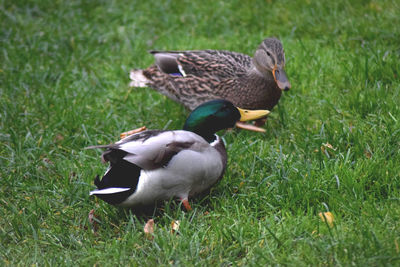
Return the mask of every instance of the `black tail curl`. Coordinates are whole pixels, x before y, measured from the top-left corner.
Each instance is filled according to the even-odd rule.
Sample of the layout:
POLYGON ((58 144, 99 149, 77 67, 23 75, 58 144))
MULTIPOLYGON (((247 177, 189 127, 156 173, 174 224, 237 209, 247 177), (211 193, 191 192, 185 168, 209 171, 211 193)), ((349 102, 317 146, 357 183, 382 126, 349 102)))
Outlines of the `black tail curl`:
POLYGON ((130 188, 130 190, 122 192, 109 194, 95 194, 96 196, 110 204, 116 205, 121 203, 125 200, 131 195, 135 192, 139 179, 141 168, 131 163, 121 159, 113 164, 111 164, 111 167, 107 173, 100 180, 98 175, 94 178, 94 183, 98 189, 103 189, 116 187, 119 188, 130 188))

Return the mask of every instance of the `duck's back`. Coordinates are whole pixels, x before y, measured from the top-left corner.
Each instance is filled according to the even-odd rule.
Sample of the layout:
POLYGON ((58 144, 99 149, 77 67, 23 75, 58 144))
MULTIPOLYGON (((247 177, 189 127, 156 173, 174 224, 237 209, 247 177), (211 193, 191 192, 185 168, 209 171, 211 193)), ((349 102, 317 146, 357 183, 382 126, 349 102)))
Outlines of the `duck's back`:
POLYGON ((243 76, 251 66, 251 57, 247 55, 235 52, 220 50, 198 50, 194 51, 188 51, 180 52, 177 61, 182 67, 186 75, 192 74, 197 77, 210 76, 218 80, 222 80, 240 76, 243 76))

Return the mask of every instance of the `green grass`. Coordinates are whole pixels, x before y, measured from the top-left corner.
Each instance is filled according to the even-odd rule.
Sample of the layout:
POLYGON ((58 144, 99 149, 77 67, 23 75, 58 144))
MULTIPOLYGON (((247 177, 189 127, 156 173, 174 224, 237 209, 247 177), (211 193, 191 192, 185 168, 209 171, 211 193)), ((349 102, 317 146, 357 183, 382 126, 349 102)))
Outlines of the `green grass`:
POLYGON ((400 2, 387 0, 357 1, 201 1, 136 1, 0 1, 0 239, 0 265, 156 265, 314 265, 400 265, 400 154, 400 42, 400 2), (238 131, 222 132, 228 144, 229 164, 225 177, 206 198, 192 201, 193 212, 183 212, 176 201, 155 217, 155 239, 147 240, 143 232, 145 218, 106 204, 87 194, 93 187, 93 178, 104 171, 105 166, 100 163, 100 151, 83 150, 85 146, 115 142, 120 132, 144 125, 156 129, 180 129, 188 113, 183 107, 151 90, 128 88, 128 72, 131 68, 147 67, 153 59, 146 51, 152 49, 226 49, 252 54, 262 39, 269 36, 278 36, 284 44, 287 61, 286 70, 292 86, 272 112, 266 126, 267 134, 238 131), (317 214, 330 210, 335 218, 333 229, 320 220, 317 214), (88 221, 88 212, 94 208, 99 221, 96 232, 88 221), (170 233, 171 220, 180 220, 179 236, 170 233))

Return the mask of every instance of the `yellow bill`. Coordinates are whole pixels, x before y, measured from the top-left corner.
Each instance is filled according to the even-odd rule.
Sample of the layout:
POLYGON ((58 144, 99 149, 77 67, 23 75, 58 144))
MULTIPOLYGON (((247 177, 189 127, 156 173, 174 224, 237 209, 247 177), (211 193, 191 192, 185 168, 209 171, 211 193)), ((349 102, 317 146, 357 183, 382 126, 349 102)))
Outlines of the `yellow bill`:
POLYGON ((245 121, 254 120, 265 117, 271 112, 268 110, 249 110, 237 108, 239 110, 241 117, 240 116, 240 121, 245 121))

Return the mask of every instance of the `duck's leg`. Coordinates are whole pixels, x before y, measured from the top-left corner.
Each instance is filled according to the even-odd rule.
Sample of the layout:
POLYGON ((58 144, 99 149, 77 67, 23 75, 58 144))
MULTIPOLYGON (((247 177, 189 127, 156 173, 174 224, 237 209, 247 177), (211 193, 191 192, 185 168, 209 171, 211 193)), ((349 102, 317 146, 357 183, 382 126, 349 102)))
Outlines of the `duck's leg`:
POLYGON ((142 127, 129 131, 121 133, 120 135, 120 139, 122 139, 128 136, 136 133, 141 132, 147 129, 146 126, 142 126, 142 127))
POLYGON ((185 198, 181 198, 181 201, 186 210, 187 211, 191 211, 192 209, 188 201, 188 199, 186 196, 185 198))
POLYGON ((262 132, 263 133, 267 131, 264 129, 251 124, 247 124, 242 122, 236 122, 236 127, 247 130, 258 132, 262 132))

